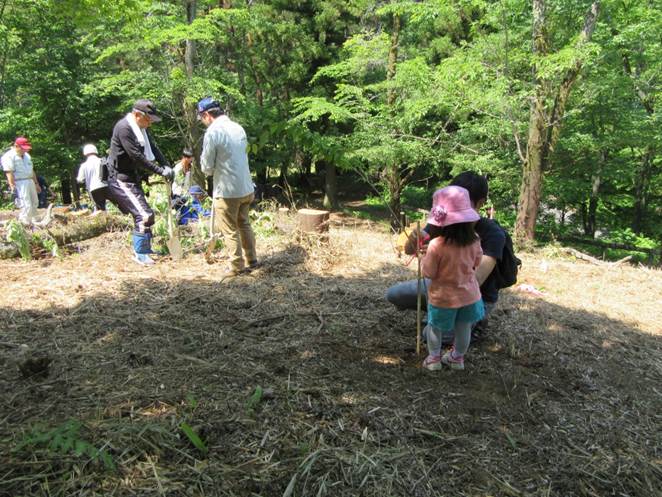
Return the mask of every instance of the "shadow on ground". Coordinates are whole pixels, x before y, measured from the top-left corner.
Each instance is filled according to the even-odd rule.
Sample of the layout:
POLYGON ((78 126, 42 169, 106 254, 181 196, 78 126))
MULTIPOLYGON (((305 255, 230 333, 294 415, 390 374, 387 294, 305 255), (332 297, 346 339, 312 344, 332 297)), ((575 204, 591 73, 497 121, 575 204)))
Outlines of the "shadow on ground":
POLYGON ((384 290, 402 274, 397 266, 386 265, 370 275, 355 277, 321 277, 305 270, 306 251, 293 248, 273 256, 254 274, 222 283, 190 279, 148 279, 125 285, 119 293, 95 295, 74 307, 54 307, 45 312, 19 312, 3 304, 0 319, 5 324, 0 353, 0 388, 4 393, 0 406, 0 495, 95 495, 296 496, 575 495, 657 495, 660 478, 660 339, 608 317, 505 294, 491 321, 489 336, 470 352, 465 373, 424 373, 415 352, 415 313, 397 311, 384 301, 384 290), (30 356, 51 358, 47 376, 26 378, 16 366, 30 356), (55 443, 52 431, 70 420, 81 421, 80 430, 63 435, 73 444, 55 443), (197 448, 180 423, 191 426, 203 444, 197 448), (85 443, 99 451, 76 452, 85 443), (98 455, 102 452, 113 460, 109 467, 98 455))

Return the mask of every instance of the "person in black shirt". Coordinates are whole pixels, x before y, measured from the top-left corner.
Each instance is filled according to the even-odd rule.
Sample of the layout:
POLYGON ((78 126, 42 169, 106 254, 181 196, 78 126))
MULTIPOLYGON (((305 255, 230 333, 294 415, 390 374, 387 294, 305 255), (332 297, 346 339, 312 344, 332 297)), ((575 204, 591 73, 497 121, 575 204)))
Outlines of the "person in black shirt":
POLYGON ((145 99, 136 101, 131 112, 115 124, 111 141, 109 163, 108 191, 110 200, 125 214, 129 213, 133 216, 135 227, 132 235, 135 261, 143 265, 150 265, 154 263, 149 254, 153 253, 151 249, 151 227, 154 222, 154 213, 147 202, 141 184, 144 172, 159 174, 171 182, 175 174, 163 155, 147 132, 147 128, 153 123, 161 120, 153 103, 145 99))
POLYGON ((46 181, 46 180, 42 175, 37 176, 37 180, 40 186, 41 190, 38 194, 38 208, 48 208, 48 203, 49 197, 51 194, 49 186, 46 181))
MULTIPOLYGON (((496 304, 499 292, 493 272, 498 260, 502 257, 506 239, 503 229, 493 220, 481 217, 474 228, 479 237, 483 255, 480 265, 476 270, 476 277, 480 285, 481 295, 485 305, 486 319, 496 304)), ((450 185, 460 186, 468 190, 473 208, 478 211, 485 203, 488 195, 488 184, 486 178, 470 171, 466 171, 458 175, 451 181, 450 185)), ((417 280, 411 280, 391 286, 387 291, 386 297, 388 301, 400 309, 410 309, 415 310, 417 306, 417 280)), ((439 236, 438 227, 427 224, 423 230, 425 232, 422 237, 428 244, 431 239, 439 236)), ((405 247, 405 252, 409 254, 415 254, 415 237, 412 236, 405 247)), ((474 336, 485 330, 485 320, 476 326, 474 336)), ((422 297, 422 307, 427 308, 426 291, 422 297)), ((442 337, 445 342, 452 342, 452 335, 442 337)), ((427 279, 423 288, 429 287, 427 279)))

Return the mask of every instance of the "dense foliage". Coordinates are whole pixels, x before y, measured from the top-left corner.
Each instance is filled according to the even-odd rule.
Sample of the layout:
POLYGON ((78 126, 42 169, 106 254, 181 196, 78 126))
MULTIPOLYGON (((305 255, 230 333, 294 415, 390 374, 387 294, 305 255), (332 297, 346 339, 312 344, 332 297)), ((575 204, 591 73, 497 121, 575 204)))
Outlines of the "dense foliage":
POLYGON ((523 0, 429 0, 419 1, 323 0, 272 1, 164 0, 4 0, 0 2, 0 138, 6 147, 17 134, 29 136, 34 146, 33 158, 39 172, 54 182, 66 181, 79 161, 81 144, 93 140, 105 149, 113 125, 135 98, 153 98, 168 117, 154 130, 162 147, 173 160, 185 144, 199 149, 201 132, 193 111, 194 101, 208 93, 220 97, 234 118, 244 125, 249 135, 252 166, 260 182, 296 180, 312 189, 323 184, 327 206, 338 207, 338 195, 362 185, 364 195, 379 195, 394 217, 416 188, 425 192, 414 196, 427 207, 427 192, 461 170, 474 169, 490 176, 493 203, 502 221, 513 222, 530 153, 536 101, 542 117, 555 122, 541 122, 548 144, 543 160, 537 232, 558 235, 577 233, 629 243, 662 237, 662 182, 660 98, 662 7, 660 0, 561 1, 523 0), (592 5, 600 10, 592 37, 580 37, 592 5), (567 83, 567 101, 558 102, 567 83))

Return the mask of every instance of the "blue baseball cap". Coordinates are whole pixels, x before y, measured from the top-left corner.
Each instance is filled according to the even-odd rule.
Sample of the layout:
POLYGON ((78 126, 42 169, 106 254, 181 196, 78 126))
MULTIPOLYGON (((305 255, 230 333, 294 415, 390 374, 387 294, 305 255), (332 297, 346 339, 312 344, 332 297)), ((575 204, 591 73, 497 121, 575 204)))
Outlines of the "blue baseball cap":
POLYGON ((198 185, 194 185, 190 187, 189 192, 190 195, 203 195, 207 193, 198 185))
POLYGON ((219 102, 215 100, 210 96, 209 96, 200 100, 197 104, 197 110, 198 114, 202 114, 204 112, 214 109, 221 109, 221 106, 219 102))

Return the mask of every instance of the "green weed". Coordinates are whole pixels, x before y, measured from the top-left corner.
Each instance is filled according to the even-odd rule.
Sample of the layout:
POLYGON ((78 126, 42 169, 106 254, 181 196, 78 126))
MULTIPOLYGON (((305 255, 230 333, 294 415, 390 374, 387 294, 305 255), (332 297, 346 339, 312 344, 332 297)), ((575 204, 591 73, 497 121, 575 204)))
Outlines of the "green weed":
POLYGON ((82 438, 81 433, 82 424, 78 420, 71 419, 59 426, 49 430, 45 430, 41 427, 36 427, 16 446, 15 450, 18 451, 25 448, 36 449, 43 449, 56 455, 73 455, 77 457, 86 457, 93 461, 100 460, 108 470, 115 470, 116 466, 110 454, 103 449, 98 449, 91 443, 82 438))
POLYGON ((29 242, 30 237, 22 224, 15 220, 10 220, 7 226, 6 240, 16 245, 19 251, 21 258, 26 261, 31 259, 30 240, 29 242))
POLYGON ((189 424, 185 422, 181 422, 179 426, 181 430, 186 436, 193 445, 201 452, 206 455, 208 453, 208 449, 205 443, 195 431, 189 424))
POLYGON ((263 396, 263 389, 259 384, 255 389, 253 393, 247 402, 247 410, 252 413, 261 401, 263 396))
POLYGON ((189 423, 192 419, 199 404, 198 400, 190 393, 187 393, 185 400, 185 409, 184 420, 180 421, 179 428, 181 431, 188 439, 202 454, 207 455, 208 451, 208 448, 205 442, 189 423))

